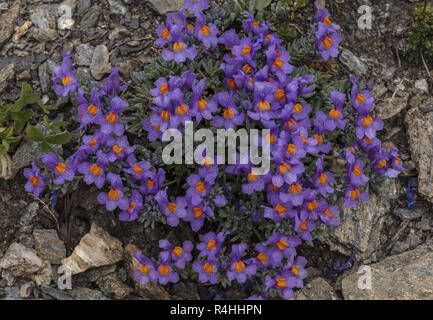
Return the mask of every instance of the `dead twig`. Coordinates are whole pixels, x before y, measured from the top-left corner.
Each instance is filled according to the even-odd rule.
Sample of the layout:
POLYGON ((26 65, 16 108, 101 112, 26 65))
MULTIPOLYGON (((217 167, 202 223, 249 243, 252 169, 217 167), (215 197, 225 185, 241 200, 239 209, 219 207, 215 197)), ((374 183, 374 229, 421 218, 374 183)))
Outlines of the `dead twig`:
POLYGON ((57 231, 60 232, 60 228, 59 227, 57 215, 45 202, 38 198, 37 200, 44 206, 44 208, 54 220, 56 224, 57 231))

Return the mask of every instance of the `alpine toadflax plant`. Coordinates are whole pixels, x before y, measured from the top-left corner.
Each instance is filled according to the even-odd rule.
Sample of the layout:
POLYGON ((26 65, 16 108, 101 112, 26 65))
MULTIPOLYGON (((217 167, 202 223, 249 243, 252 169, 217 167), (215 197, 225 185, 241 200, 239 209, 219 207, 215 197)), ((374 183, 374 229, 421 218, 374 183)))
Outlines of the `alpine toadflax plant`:
MULTIPOLYGON (((34 165, 24 173, 27 179, 26 190, 38 197, 49 183, 61 189, 78 177, 98 190, 97 201, 109 211, 115 211, 122 221, 149 219, 173 228, 189 226, 195 236, 181 243, 172 243, 164 238, 159 241, 160 253, 158 257, 148 257, 139 252, 134 253, 140 267, 133 274, 142 285, 152 282, 164 285, 191 277, 203 284, 243 284, 254 281, 257 285, 252 300, 280 296, 285 299, 293 298, 295 289, 302 287, 307 260, 297 255, 297 248, 305 241, 312 241, 319 225, 338 226, 339 199, 344 199, 348 208, 368 199, 368 181, 374 175, 395 177, 404 169, 396 149, 385 150, 377 136, 384 123, 370 114, 375 104, 370 91, 363 88, 356 78, 349 79, 352 89, 349 93, 332 90, 328 92, 329 102, 317 108, 307 101, 322 88, 316 88, 314 75, 298 75, 281 38, 271 32, 268 22, 259 22, 250 13, 240 26, 227 30, 222 30, 223 24, 214 23, 206 11, 209 7, 208 1, 185 1, 185 9, 167 15, 165 25, 158 27, 156 44, 161 47, 163 60, 176 65, 182 71, 176 75, 161 75, 149 93, 151 97, 148 116, 141 121, 147 140, 162 146, 162 135, 169 129, 184 130, 184 123, 191 120, 199 128, 265 128, 271 130, 266 139, 271 145, 271 168, 267 174, 261 175, 254 171, 250 160, 245 164, 218 165, 215 158, 205 155, 202 165, 189 165, 186 173, 173 172, 141 157, 140 146, 133 145, 122 115, 129 105, 121 96, 127 85, 122 85, 115 67, 104 85, 96 84, 88 94, 77 85, 68 53, 61 67, 54 70, 57 76, 54 80, 59 95, 74 93, 78 104, 77 118, 82 135, 81 143, 74 153, 64 160, 52 153, 43 155, 44 171, 34 165), (195 72, 198 61, 210 60, 219 65, 220 73, 195 72), (332 140, 336 135, 346 133, 351 128, 356 139, 348 146, 332 140), (331 154, 345 163, 345 173, 337 175, 330 169, 331 154), (234 233, 227 221, 241 220, 245 228, 234 233), (171 188, 176 174, 183 175, 175 188, 171 188)), ((340 28, 331 22, 328 10, 318 7, 316 16, 318 47, 324 59, 337 56, 340 37, 336 31, 340 28)), ((249 159, 249 155, 237 153, 236 158, 249 159)))

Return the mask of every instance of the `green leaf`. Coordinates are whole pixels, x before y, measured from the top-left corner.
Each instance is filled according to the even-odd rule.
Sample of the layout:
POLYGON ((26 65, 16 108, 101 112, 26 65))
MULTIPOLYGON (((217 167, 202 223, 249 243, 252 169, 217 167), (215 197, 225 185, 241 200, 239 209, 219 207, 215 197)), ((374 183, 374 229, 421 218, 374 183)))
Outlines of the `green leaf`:
POLYGON ((63 132, 58 134, 57 134, 46 136, 45 139, 46 142, 52 144, 65 144, 69 143, 72 138, 72 134, 66 131, 63 132))
POLYGON ((27 127, 26 133, 29 138, 34 141, 41 142, 45 140, 44 134, 42 132, 39 128, 30 125, 30 126, 27 127))
POLYGON ((4 144, 0 144, 0 155, 4 155, 7 154, 7 149, 2 145, 4 144))
POLYGON ((2 146, 4 146, 5 150, 8 152, 10 149, 10 144, 7 140, 3 139, 2 142, 2 146))
POLYGON ((14 129, 13 127, 9 127, 7 128, 1 128, 4 129, 0 131, 0 137, 1 139, 5 139, 9 137, 13 134, 14 129))
POLYGON ((255 9, 259 11, 261 11, 263 10, 271 4, 272 0, 255 0, 255 9))
POLYGON ((53 152, 54 151, 52 147, 47 143, 44 140, 41 144, 41 151, 42 153, 46 153, 53 152))

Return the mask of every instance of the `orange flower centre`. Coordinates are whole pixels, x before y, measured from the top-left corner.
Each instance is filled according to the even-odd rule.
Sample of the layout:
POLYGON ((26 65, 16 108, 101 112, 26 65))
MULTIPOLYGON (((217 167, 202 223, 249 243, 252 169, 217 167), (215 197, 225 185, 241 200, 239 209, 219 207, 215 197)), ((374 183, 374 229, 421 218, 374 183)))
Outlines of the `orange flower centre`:
POLYGON ((152 187, 156 184, 155 183, 152 179, 148 179, 146 182, 146 186, 148 187, 152 187))
POLYGON ((258 106, 259 110, 263 112, 266 111, 270 110, 271 107, 269 102, 267 101, 262 101, 258 103, 258 106))
POLYGON ((206 247, 207 250, 212 250, 216 249, 217 245, 217 244, 216 240, 212 239, 210 240, 208 240, 206 247))
POLYGON ((116 122, 118 118, 118 117, 115 113, 111 112, 106 116, 106 121, 112 124, 116 123, 116 122))
POLYGON ((128 212, 132 212, 132 210, 136 207, 137 203, 133 201, 131 201, 129 206, 127 210, 128 212))
POLYGON ((94 105, 92 104, 87 107, 87 112, 91 115, 93 116, 97 114, 98 108, 94 105))
POLYGON ((365 95, 361 94, 357 94, 356 97, 356 101, 359 103, 364 103, 365 101, 365 95))
POLYGON ((374 121, 372 117, 371 116, 367 116, 362 119, 362 124, 364 127, 368 127, 372 125, 374 121))
POLYGON ((385 160, 381 160, 377 162, 377 166, 381 168, 385 168, 387 165, 387 161, 385 160))
POLYGON ((290 119, 286 121, 286 125, 288 130, 292 131, 293 130, 292 126, 297 127, 298 125, 298 124, 294 119, 290 119))
POLYGON ((175 213, 176 212, 178 207, 176 203, 168 203, 167 206, 167 210, 172 213, 175 213))
POLYGON ((170 35, 170 31, 166 28, 162 30, 161 36, 163 40, 167 39, 170 35))
POLYGON ((232 119, 234 116, 234 112, 233 108, 227 108, 224 110, 223 117, 226 119, 232 119))
POLYGON ((59 162, 55 167, 55 171, 59 174, 63 174, 68 168, 68 167, 65 163, 59 162))
POLYGON ((173 45, 173 50, 174 52, 183 51, 185 50, 185 47, 183 43, 181 42, 175 42, 173 45))
POLYGON ((228 85, 231 89, 236 90, 238 88, 236 83, 234 79, 228 79, 228 82, 227 80, 228 85))
POLYGON ((177 107, 176 111, 179 116, 181 116, 188 113, 188 107, 183 104, 182 104, 177 107))
POLYGON ((160 118, 165 121, 169 121, 170 119, 170 112, 167 110, 163 110, 160 115, 160 118))
POLYGON ((275 91, 274 94, 277 101, 280 101, 284 99, 285 97, 285 91, 281 89, 279 89, 275 91))
POLYGON ((168 276, 170 273, 170 267, 167 265, 161 265, 158 269, 159 274, 166 276, 168 276))
POLYGON ((195 207, 191 210, 194 212, 194 218, 197 219, 201 218, 205 214, 202 207, 195 207))
POLYGON ((115 154, 119 156, 120 155, 123 153, 124 149, 124 148, 117 145, 114 145, 112 148, 112 150, 115 154))
POLYGON ((296 278, 299 274, 299 271, 300 267, 296 265, 292 267, 291 270, 291 271, 296 278))
POLYGON ((141 265, 139 269, 140 273, 144 275, 150 274, 149 273, 151 269, 148 265, 141 265))
POLYGON ((98 138, 94 137, 89 141, 88 145, 91 146, 95 146, 97 143, 97 139, 98 138))
POLYGON ((281 216, 282 215, 287 212, 287 208, 285 207, 283 206, 285 205, 279 204, 275 207, 275 212, 276 210, 277 214, 281 216))
POLYGON ((302 112, 303 108, 304 107, 300 104, 295 104, 293 110, 295 113, 300 114, 298 113, 302 112))
POLYGON ((40 181, 40 179, 38 177, 34 176, 30 176, 29 179, 32 183, 33 188, 34 187, 37 187, 39 185, 40 181))
POLYGON ((280 239, 276 244, 276 246, 279 250, 283 251, 281 250, 285 250, 285 247, 286 249, 289 245, 284 239, 280 239))
POLYGON ((326 185, 327 181, 327 179, 328 179, 326 174, 325 173, 321 173, 319 177, 318 178, 320 184, 322 185, 326 185))
POLYGON ((201 193, 205 191, 206 191, 206 187, 204 182, 198 182, 195 184, 196 190, 197 193, 201 193))
POLYGON ((169 85, 167 83, 163 83, 163 85, 162 83, 159 90, 160 94, 166 94, 169 90, 169 85))
POLYGON ((264 253, 262 252, 257 255, 257 259, 262 263, 263 263, 269 260, 269 257, 264 253))
POLYGON ((287 174, 285 173, 292 170, 292 168, 289 164, 285 163, 279 165, 279 171, 280 175, 282 175, 287 174))
POLYGON ((322 43, 325 48, 325 49, 329 50, 331 47, 333 43, 333 40, 329 37, 325 37, 322 41, 322 43))
POLYGON ((317 201, 313 200, 315 201, 308 202, 307 205, 307 209, 308 211, 312 211, 318 208, 318 206, 317 201))
POLYGON ((302 190, 301 186, 298 184, 292 184, 290 187, 290 193, 293 194, 300 194, 302 190))
POLYGON ((354 166, 352 172, 354 175, 358 176, 358 177, 362 175, 362 172, 360 167, 358 166, 354 166))
POLYGON ((292 155, 295 155, 297 151, 297 149, 296 145, 292 144, 288 144, 286 150, 286 152, 292 155))
POLYGON ((200 99, 197 103, 197 105, 200 111, 201 111, 205 110, 208 106, 208 102, 204 99, 200 99))
POLYGON ((319 145, 323 144, 323 136, 319 134, 315 134, 313 137, 315 138, 313 139, 316 139, 319 145))
POLYGON ((176 246, 176 248, 175 246, 172 252, 175 256, 180 257, 181 257, 184 251, 185 250, 181 247, 180 246, 176 246))
POLYGON ((143 172, 143 168, 140 167, 139 164, 138 165, 137 163, 133 165, 133 169, 134 173, 139 174, 143 172))
POLYGON ((251 73, 252 69, 252 68, 249 64, 245 64, 242 68, 243 72, 247 74, 251 73))
POLYGON ((285 61, 281 58, 276 58, 273 63, 273 67, 274 66, 279 69, 282 69, 284 62, 285 61))
POLYGON ((62 79, 62 83, 64 86, 69 85, 73 82, 72 81, 71 77, 67 76, 62 79))
POLYGON ((249 55, 251 52, 251 47, 249 46, 243 46, 241 54, 245 56, 245 55, 249 55))
POLYGON ((94 164, 90 167, 89 171, 95 176, 99 176, 101 173, 102 169, 99 165, 95 164, 94 164))
POLYGON ((276 280, 275 278, 276 284, 276 286, 279 288, 286 288, 287 286, 286 282, 286 278, 277 278, 276 280))
POLYGON ((208 274, 210 274, 214 272, 214 264, 209 263, 205 263, 203 266, 203 271, 207 273, 208 274))
POLYGON ((325 215, 330 219, 332 219, 334 216, 331 211, 327 208, 328 209, 326 209, 321 213, 324 215, 325 215))
POLYGON ((360 196, 360 191, 358 189, 354 189, 353 191, 352 189, 350 194, 351 200, 355 200, 359 198, 360 196))
POLYGON ((306 231, 308 230, 308 225, 306 220, 302 221, 302 222, 299 228, 301 229, 299 230, 306 231))
POLYGON ((209 36, 210 32, 211 34, 211 30, 208 26, 205 26, 201 27, 200 31, 202 35, 207 36, 209 36))
POLYGON ((337 120, 340 116, 340 111, 338 109, 334 108, 330 110, 328 114, 328 117, 331 119, 337 120))
POLYGON ((110 189, 108 193, 108 199, 113 200, 118 200, 120 196, 119 190, 115 189, 110 189))
POLYGON ((322 21, 325 25, 329 26, 333 26, 331 25, 333 24, 327 15, 322 21))
POLYGON ((241 272, 245 270, 245 266, 246 267, 244 262, 242 261, 236 261, 234 264, 234 268, 236 272, 241 272))

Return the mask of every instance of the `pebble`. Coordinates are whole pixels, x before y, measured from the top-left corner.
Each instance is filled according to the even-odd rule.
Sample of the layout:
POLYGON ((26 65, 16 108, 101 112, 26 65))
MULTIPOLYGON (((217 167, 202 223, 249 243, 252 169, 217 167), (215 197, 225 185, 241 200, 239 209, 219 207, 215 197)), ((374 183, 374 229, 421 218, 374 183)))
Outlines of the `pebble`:
POLYGON ((93 77, 97 80, 101 80, 104 76, 106 74, 111 70, 111 66, 109 62, 109 53, 107 47, 104 45, 99 45, 94 49, 92 60, 90 66, 90 70, 93 77))
POLYGON ((351 71, 359 75, 363 75, 367 74, 368 70, 368 66, 363 62, 355 54, 350 51, 346 49, 344 49, 341 53, 339 58, 340 62, 344 65, 351 71))

